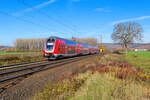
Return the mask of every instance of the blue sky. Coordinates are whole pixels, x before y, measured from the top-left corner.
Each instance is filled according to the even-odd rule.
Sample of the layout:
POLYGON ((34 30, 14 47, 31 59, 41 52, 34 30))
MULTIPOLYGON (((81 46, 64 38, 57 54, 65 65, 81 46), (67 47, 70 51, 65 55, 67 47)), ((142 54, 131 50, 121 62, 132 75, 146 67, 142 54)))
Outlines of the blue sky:
POLYGON ((46 38, 52 35, 68 38, 73 36, 78 37, 89 37, 100 38, 100 33, 104 34, 103 35, 103 42, 109 43, 114 41, 111 40, 111 36, 113 29, 114 24, 121 22, 133 21, 141 24, 144 30, 144 36, 143 43, 147 43, 150 42, 149 37, 150 39, 150 6, 149 8, 150 0, 0 0, 0 45, 6 45, 13 46, 13 41, 17 38, 46 38))

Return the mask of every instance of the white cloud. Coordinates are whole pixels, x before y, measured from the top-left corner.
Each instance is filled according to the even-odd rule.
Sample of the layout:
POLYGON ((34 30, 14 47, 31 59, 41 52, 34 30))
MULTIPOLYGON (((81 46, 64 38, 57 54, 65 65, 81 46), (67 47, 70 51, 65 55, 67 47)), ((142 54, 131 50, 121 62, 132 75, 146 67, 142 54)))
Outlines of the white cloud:
POLYGON ((50 4, 54 3, 56 0, 50 0, 48 1, 43 3, 32 7, 30 8, 25 9, 19 12, 13 13, 14 16, 17 16, 24 13, 30 12, 37 9, 41 8, 50 4))
POLYGON ((142 17, 132 18, 121 20, 120 20, 112 22, 113 26, 114 25, 118 23, 131 21, 137 21, 141 20, 150 19, 150 16, 140 16, 142 17))
POLYGON ((111 11, 104 8, 97 8, 93 11, 104 12, 111 12, 111 11))

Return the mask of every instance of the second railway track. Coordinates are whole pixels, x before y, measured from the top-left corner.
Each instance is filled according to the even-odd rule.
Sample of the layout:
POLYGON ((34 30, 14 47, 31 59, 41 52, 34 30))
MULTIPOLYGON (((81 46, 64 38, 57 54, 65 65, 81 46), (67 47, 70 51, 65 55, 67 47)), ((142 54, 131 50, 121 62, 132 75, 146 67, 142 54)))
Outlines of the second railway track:
POLYGON ((45 61, 38 63, 38 61, 36 65, 36 63, 32 64, 23 65, 19 65, 19 67, 17 66, 13 66, 11 69, 11 67, 3 69, 0 70, 0 93, 1 93, 8 88, 19 83, 20 81, 29 76, 35 73, 45 70, 53 68, 67 64, 73 62, 83 59, 87 57, 95 56, 93 55, 89 55, 87 56, 83 56, 71 58, 58 60, 56 61, 45 61))

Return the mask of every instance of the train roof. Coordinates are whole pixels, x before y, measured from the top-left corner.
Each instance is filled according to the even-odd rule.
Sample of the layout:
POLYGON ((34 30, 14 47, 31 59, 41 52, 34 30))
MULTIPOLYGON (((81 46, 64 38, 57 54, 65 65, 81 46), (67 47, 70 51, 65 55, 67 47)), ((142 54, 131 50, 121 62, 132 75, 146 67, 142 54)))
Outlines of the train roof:
POLYGON ((97 46, 85 44, 85 43, 78 42, 66 39, 55 36, 52 36, 48 38, 60 39, 58 40, 63 40, 70 44, 75 45, 76 45, 76 43, 80 44, 86 47, 97 48, 97 46))

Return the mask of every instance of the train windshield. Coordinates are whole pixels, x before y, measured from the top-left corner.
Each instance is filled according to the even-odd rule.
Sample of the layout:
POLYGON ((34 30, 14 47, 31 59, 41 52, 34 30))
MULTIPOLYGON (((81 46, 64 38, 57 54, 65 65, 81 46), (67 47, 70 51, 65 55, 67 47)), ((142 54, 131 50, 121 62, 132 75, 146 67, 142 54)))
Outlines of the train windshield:
POLYGON ((54 45, 55 43, 55 39, 48 39, 47 41, 46 48, 49 50, 53 50, 54 45))

